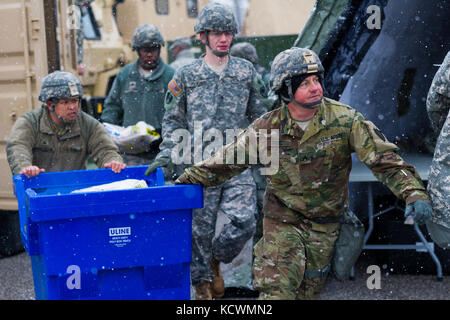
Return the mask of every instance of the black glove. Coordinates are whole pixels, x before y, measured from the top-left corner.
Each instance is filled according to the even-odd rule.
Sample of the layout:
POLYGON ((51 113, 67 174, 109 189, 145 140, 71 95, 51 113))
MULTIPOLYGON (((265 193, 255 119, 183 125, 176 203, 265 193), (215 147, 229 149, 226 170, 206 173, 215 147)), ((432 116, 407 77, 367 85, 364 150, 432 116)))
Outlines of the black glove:
POLYGON ((170 160, 168 157, 161 157, 151 163, 145 173, 146 176, 148 176, 159 167, 161 167, 163 171, 166 180, 173 180, 174 178, 174 165, 170 160))
POLYGON ((412 214, 415 223, 419 224, 419 225, 423 224, 430 219, 431 219, 432 213, 432 207, 427 202, 420 200, 418 200, 406 206, 405 213, 405 217, 407 217, 412 214))

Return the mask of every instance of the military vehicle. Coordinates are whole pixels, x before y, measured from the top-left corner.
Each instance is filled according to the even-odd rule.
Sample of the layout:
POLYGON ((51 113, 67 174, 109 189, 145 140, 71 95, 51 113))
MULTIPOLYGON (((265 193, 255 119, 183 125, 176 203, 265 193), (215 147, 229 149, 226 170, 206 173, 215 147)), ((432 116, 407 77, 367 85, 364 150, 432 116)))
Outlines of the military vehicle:
POLYGON ((99 0, 86 3, 81 7, 82 27, 84 37, 83 46, 83 63, 85 66, 85 71, 80 78, 82 83, 85 95, 95 97, 100 96, 105 96, 112 84, 112 81, 122 66, 132 61, 135 57, 130 48, 124 40, 117 26, 116 20, 113 12, 117 5, 117 0, 108 0, 98 1, 99 0))
POLYGON ((0 94, 2 117, 1 115, 0 137, 0 256, 9 255, 21 250, 21 246, 17 210, 17 202, 14 195, 12 185, 12 178, 6 158, 5 149, 6 139, 16 119, 25 112, 40 107, 38 96, 42 81, 47 74, 56 70, 61 69, 75 73, 77 69, 76 52, 76 31, 73 27, 73 13, 70 1, 3 0, 0 5, 0 19, 1 23, 0 42, 0 94))

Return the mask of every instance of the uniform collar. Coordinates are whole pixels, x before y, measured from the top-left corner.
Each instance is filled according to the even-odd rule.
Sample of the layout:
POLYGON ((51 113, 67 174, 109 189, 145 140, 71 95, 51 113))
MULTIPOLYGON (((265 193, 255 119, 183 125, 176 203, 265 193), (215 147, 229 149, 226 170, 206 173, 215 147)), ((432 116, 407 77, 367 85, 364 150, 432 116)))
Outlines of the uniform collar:
MULTIPOLYGON (((153 81, 159 78, 163 75, 165 68, 165 64, 159 56, 158 61, 158 66, 153 70, 152 75, 148 78, 144 79, 146 80, 153 81)), ((137 79, 141 78, 141 76, 139 72, 139 66, 138 61, 135 61, 133 66, 131 69, 129 77, 137 79)))
POLYGON ((81 133, 79 122, 79 120, 82 111, 80 110, 74 123, 63 126, 59 126, 54 123, 50 116, 48 109, 44 109, 42 118, 40 122, 40 131, 44 133, 52 135, 56 135, 61 138, 68 138, 80 135, 81 133))
POLYGON ((305 132, 296 124, 294 119, 290 115, 287 104, 283 103, 281 108, 280 119, 280 128, 281 134, 288 135, 296 137, 301 138, 301 142, 305 141, 316 134, 321 130, 326 127, 325 110, 324 99, 318 109, 316 114, 311 121, 311 122, 305 132))

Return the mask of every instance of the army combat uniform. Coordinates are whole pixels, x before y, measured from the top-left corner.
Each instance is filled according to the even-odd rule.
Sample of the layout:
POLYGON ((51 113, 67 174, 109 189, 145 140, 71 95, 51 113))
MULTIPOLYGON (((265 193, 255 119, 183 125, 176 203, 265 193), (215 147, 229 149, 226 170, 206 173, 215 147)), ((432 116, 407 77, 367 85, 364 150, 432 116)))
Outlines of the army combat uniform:
POLYGON ((59 117, 62 124, 58 125, 51 119, 50 110, 57 118, 59 115, 54 111, 59 99, 74 98, 81 100, 83 93, 80 81, 71 72, 55 71, 44 78, 39 96, 39 100, 45 103, 53 101, 50 109, 44 103, 40 109, 32 110, 19 117, 13 127, 6 143, 6 153, 12 174, 19 174, 21 169, 33 165, 46 170, 48 172, 86 169, 85 164, 89 155, 101 169, 108 162, 115 161, 122 163, 122 159, 117 152, 117 148, 111 140, 102 124, 92 117, 79 110, 77 116, 72 122, 59 117))
MULTIPOLYGON (((217 130, 222 134, 228 129, 241 129, 246 127, 254 120, 266 112, 265 105, 260 102, 260 91, 263 84, 260 77, 250 63, 240 58, 231 57, 220 75, 209 68, 204 59, 200 59, 178 70, 169 84, 165 104, 166 110, 163 121, 163 141, 160 146, 161 151, 156 158, 164 157, 171 158, 171 152, 175 144, 171 136, 176 129, 186 129, 192 137, 192 149, 194 149, 194 135, 199 134, 203 135, 209 129, 217 130)), ((193 257, 191 267, 193 285, 197 286, 204 281, 210 281, 214 278, 209 266, 212 253, 217 260, 228 263, 239 253, 246 242, 253 234, 255 226, 256 195, 255 184, 250 172, 246 171, 231 180, 215 187, 204 189, 204 209, 194 210, 193 225, 193 257), (231 221, 213 240, 218 210, 222 210, 231 221)), ((209 144, 204 142, 201 151, 209 144)))
MULTIPOLYGON (((334 244, 339 234, 340 227, 339 218, 349 207, 348 184, 352 161, 351 153, 356 152, 357 157, 398 197, 405 200, 407 204, 420 200, 428 200, 426 192, 419 176, 414 168, 403 161, 397 153, 397 147, 388 141, 375 125, 355 110, 334 100, 324 98, 308 128, 304 132, 291 117, 286 104, 256 120, 252 125, 240 134, 236 141, 226 146, 214 156, 186 170, 177 182, 184 183, 201 184, 208 187, 220 184, 248 168, 250 156, 246 151, 246 164, 219 164, 216 160, 223 157, 232 150, 236 154, 247 150, 251 133, 260 139, 264 136, 264 129, 269 134, 274 130, 279 132, 279 142, 268 140, 266 151, 270 155, 279 146, 279 166, 275 173, 267 176, 267 185, 264 201, 264 215, 263 238, 255 245, 254 287, 259 290, 261 299, 306 299, 315 297, 321 290, 332 259, 334 244)), ((260 142, 257 149, 261 149, 260 142)))
POLYGON ((427 97, 427 110, 434 131, 439 134, 431 167, 428 186, 428 190, 432 204, 433 212, 431 223, 427 223, 427 228, 434 241, 442 247, 448 247, 450 244, 450 163, 450 63, 450 53, 447 53, 444 61, 435 76, 427 97), (439 233, 442 236, 438 237, 439 233))
POLYGON ((177 37, 173 42, 169 49, 171 52, 178 47, 182 47, 182 50, 179 51, 174 60, 170 65, 174 70, 177 70, 183 66, 191 63, 196 59, 192 50, 192 42, 190 38, 188 37, 177 37))
POLYGON ((13 174, 18 174, 22 168, 33 165, 43 168, 48 172, 86 169, 86 159, 90 156, 99 168, 112 161, 122 162, 122 158, 117 152, 117 148, 110 138, 102 124, 84 112, 80 111, 74 123, 60 128, 52 122, 48 110, 41 108, 29 112, 20 117, 15 123, 8 138, 6 149, 8 161, 13 174))

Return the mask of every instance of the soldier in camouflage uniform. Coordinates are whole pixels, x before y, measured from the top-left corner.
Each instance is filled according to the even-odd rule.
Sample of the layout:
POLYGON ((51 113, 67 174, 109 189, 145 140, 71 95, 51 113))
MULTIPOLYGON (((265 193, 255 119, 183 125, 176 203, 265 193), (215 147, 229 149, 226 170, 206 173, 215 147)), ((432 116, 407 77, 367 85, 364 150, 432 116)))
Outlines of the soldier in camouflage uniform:
POLYGON ((271 88, 280 98, 281 107, 262 116, 240 134, 236 141, 226 146, 212 157, 186 170, 175 183, 201 184, 208 187, 220 184, 247 169, 252 159, 249 153, 249 141, 254 141, 252 135, 259 139, 257 144, 258 156, 256 163, 267 163, 260 159, 262 148, 269 154, 276 153, 279 164, 267 178, 267 185, 264 202, 264 214, 263 237, 255 246, 254 287, 260 291, 260 299, 309 299, 317 297, 322 288, 333 256, 334 246, 340 230, 340 218, 349 208, 348 182, 352 163, 351 153, 356 152, 357 157, 370 168, 376 177, 387 186, 398 197, 406 201, 408 214, 414 211, 413 217, 416 222, 422 223, 431 217, 431 209, 425 189, 415 169, 406 163, 397 153, 398 148, 387 140, 375 125, 354 109, 331 99, 324 98, 322 88, 323 68, 316 54, 309 50, 301 48, 291 48, 277 55, 271 69, 271 88), (245 163, 220 163, 230 152, 236 156, 245 153, 245 163), (272 139, 266 144, 260 142, 265 136, 278 133, 280 140, 272 139))
POLYGON ((255 47, 251 43, 247 42, 241 42, 233 45, 230 50, 230 55, 237 57, 250 61, 254 66, 256 70, 261 76, 263 80, 267 80, 266 86, 268 86, 268 80, 270 76, 270 72, 268 72, 265 68, 258 64, 258 55, 255 47))
POLYGON ((428 94, 426 106, 433 130, 439 135, 436 145, 429 178, 428 189, 433 209, 433 216, 431 221, 427 222, 427 228, 434 242, 444 248, 448 248, 450 244, 450 161, 449 157, 450 153, 450 56, 450 51, 446 56, 444 61, 435 76, 428 94))
POLYGON ((194 53, 191 51, 192 45, 192 40, 188 37, 177 37, 173 42, 169 48, 170 51, 174 60, 170 65, 175 71, 185 65, 192 63, 195 59, 194 53))
POLYGON ((117 151, 117 147, 111 140, 102 124, 87 114, 79 110, 82 93, 82 88, 78 79, 72 74, 67 72, 55 71, 44 78, 39 99, 43 103, 42 108, 30 111, 17 119, 8 138, 6 148, 7 158, 13 174, 24 174, 28 177, 36 176, 42 172, 49 172, 85 169, 86 160, 89 155, 100 168, 110 168, 115 172, 119 172, 126 167, 117 151))
MULTIPOLYGON (((264 87, 261 78, 251 63, 242 59, 229 56, 229 49, 234 35, 237 31, 237 26, 231 9, 221 4, 210 3, 202 9, 195 27, 195 32, 200 34, 200 38, 206 46, 206 54, 193 63, 178 69, 168 87, 165 104, 166 111, 163 122, 163 139, 157 159, 148 169, 148 174, 157 167, 172 167, 171 152, 177 142, 172 140, 172 133, 177 129, 186 129, 194 140, 195 135, 212 129, 224 134, 226 129, 241 129, 266 112, 266 107, 260 100, 264 87)), ((219 262, 229 263, 236 257, 253 234, 255 227, 256 192, 253 178, 249 170, 245 171, 221 185, 204 189, 204 209, 194 210, 191 274, 192 283, 196 288, 197 299, 209 299, 223 295, 224 287, 219 267, 219 262), (219 209, 231 220, 219 234, 215 235, 216 220, 219 209)), ((203 148, 208 145, 196 146, 192 143, 193 148, 203 148)), ((193 164, 191 157, 188 163, 193 164)))
MULTIPOLYGON (((164 40, 158 28, 154 25, 145 24, 137 27, 134 32, 132 40, 132 49, 137 52, 139 57, 136 62, 128 64, 119 72, 105 101, 101 121, 125 127, 133 125, 142 120, 155 128, 158 133, 161 133, 161 129, 164 112, 164 98, 167 86, 174 73, 173 69, 162 61, 160 54, 161 47, 165 45, 164 40)), ((138 165, 151 163, 158 152, 158 147, 161 140, 152 143, 147 152, 141 153, 137 156, 125 154, 123 159, 130 165, 138 165)))
MULTIPOLYGON (((256 49, 251 43, 247 42, 241 42, 233 45, 230 50, 230 55, 244 59, 249 61, 254 65, 255 69, 262 77, 267 89, 268 87, 268 81, 270 74, 266 69, 258 64, 258 57, 256 49)), ((262 211, 263 207, 263 202, 264 194, 266 186, 266 181, 265 177, 260 174, 258 168, 254 167, 256 168, 252 168, 252 174, 254 178, 257 188, 257 208, 258 212, 257 221, 257 225, 254 238, 255 243, 262 235, 262 223, 263 215, 262 211)), ((268 99, 264 99, 265 104, 267 105, 269 110, 272 110, 272 105, 273 107, 275 101, 269 101, 268 99)))

